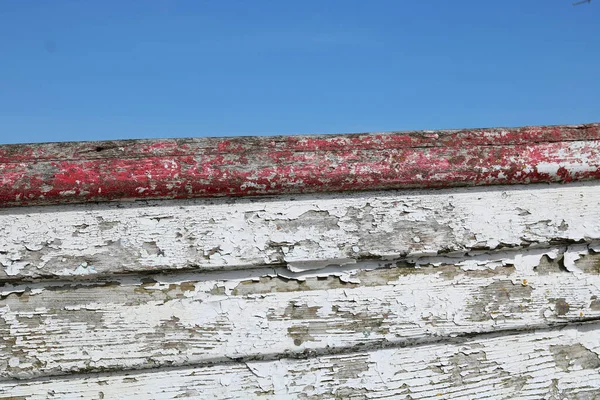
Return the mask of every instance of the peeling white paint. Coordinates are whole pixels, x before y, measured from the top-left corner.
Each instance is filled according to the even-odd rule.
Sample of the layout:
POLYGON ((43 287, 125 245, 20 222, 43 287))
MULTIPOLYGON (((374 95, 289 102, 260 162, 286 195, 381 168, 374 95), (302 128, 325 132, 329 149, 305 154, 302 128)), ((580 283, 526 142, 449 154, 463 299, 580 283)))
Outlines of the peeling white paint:
MULTIPOLYGON (((442 261, 435 256, 431 260, 437 267, 420 260, 419 267, 386 267, 387 262, 362 261, 356 264, 293 273, 284 268, 268 268, 251 270, 112 278, 106 287, 90 281, 84 284, 61 282, 6 286, 3 294, 21 294, 3 299, 6 308, 0 310, 0 337, 17 344, 0 353, 0 378, 17 377, 23 378, 95 369, 110 370, 143 368, 149 361, 156 367, 221 362, 234 358, 273 358, 312 351, 319 353, 351 349, 355 346, 378 347, 382 343, 392 346, 411 346, 465 334, 527 329, 582 319, 600 318, 600 306, 592 301, 600 286, 600 277, 592 267, 600 261, 600 255, 588 253, 576 261, 584 276, 560 270, 558 262, 541 270, 531 265, 532 258, 541 262, 541 254, 551 254, 557 261, 568 249, 556 247, 552 249, 529 250, 525 257, 526 268, 518 268, 512 262, 473 270, 468 261, 471 256, 483 263, 484 255, 456 257, 442 261), (20 358, 20 365, 6 369, 11 356, 20 358), (288 274, 289 281, 277 279, 288 274), (29 339, 43 337, 43 342, 29 339), (31 359, 39 361, 34 368, 31 359)), ((507 252, 501 260, 517 260, 520 251, 507 252)), ((487 259, 494 264, 493 255, 487 259)))
MULTIPOLYGON (((551 259, 556 259, 561 253, 561 248, 557 247, 550 248, 531 248, 514 250, 498 251, 472 251, 466 254, 455 253, 454 255, 438 256, 411 257, 407 258, 408 262, 413 263, 417 266, 424 265, 432 265, 439 266, 444 264, 460 266, 463 270, 468 271, 495 269, 502 266, 511 265, 523 275, 529 275, 533 273, 533 269, 539 264, 540 260, 543 256, 547 256, 551 259)), ((587 246, 584 254, 588 253, 587 246)))
POLYGON ((295 261, 292 263, 287 263, 288 270, 295 273, 299 273, 307 271, 320 270, 329 266, 342 266, 356 264, 357 260, 349 258, 345 258, 341 259, 336 259, 317 261, 309 262, 311 261, 295 261))
MULTIPOLYGON (((573 393, 600 393, 600 337, 597 324, 575 325, 600 319, 600 183, 313 195, 245 199, 187 200, 7 209, 0 210, 0 278, 13 282, 0 284, 0 395, 65 398, 92 397, 117 398, 206 398, 299 398, 302 393, 313 398, 461 398, 472 398, 483 392, 491 398, 568 398, 573 393), (18 279, 42 276, 65 280, 25 282, 18 279), (65 384, 61 374, 80 373, 65 384), (92 371, 110 371, 98 376, 92 371), (152 367, 159 370, 134 372, 152 367)), ((541 165, 548 170, 559 166, 541 165)))
POLYGON ((187 398, 251 399, 326 398, 368 398, 465 399, 484 397, 501 400, 524 399, 570 399, 594 398, 600 391, 600 375, 597 358, 599 349, 596 343, 589 343, 590 332, 600 329, 598 324, 529 332, 509 336, 491 335, 455 342, 440 343, 401 349, 391 349, 326 356, 318 356, 299 360, 287 359, 173 369, 143 371, 131 374, 92 374, 83 376, 25 381, 0 382, 0 396, 22 396, 34 400, 53 398, 92 398, 144 400, 149 398, 158 399, 187 398))
POLYGON ((584 273, 581 269, 575 265, 575 261, 580 260, 581 255, 585 255, 589 253, 589 248, 588 244, 581 244, 577 245, 569 246, 567 250, 564 255, 564 262, 565 268, 569 271, 578 274, 584 273))
POLYGON ((264 264, 290 264, 292 269, 346 259, 416 257, 444 252, 467 252, 474 249, 496 249, 515 246, 546 245, 550 242, 600 240, 600 184, 594 182, 560 185, 541 185, 420 191, 398 191, 313 195, 267 198, 158 201, 12 209, 0 210, 0 269, 0 278, 46 275, 70 276, 73 263, 91 262, 99 274, 169 269, 194 268, 206 269, 255 267, 264 264), (145 243, 153 243, 152 252, 143 251, 145 243))
POLYGON ((30 264, 31 263, 27 261, 11 260, 2 260, 4 261, 0 261, 0 262, 5 268, 6 275, 10 276, 14 276, 19 275, 24 268, 30 264))
POLYGON ((75 269, 71 269, 65 268, 61 271, 61 276, 83 276, 92 274, 96 274, 97 272, 94 267, 95 266, 89 266, 84 262, 76 267, 75 269))

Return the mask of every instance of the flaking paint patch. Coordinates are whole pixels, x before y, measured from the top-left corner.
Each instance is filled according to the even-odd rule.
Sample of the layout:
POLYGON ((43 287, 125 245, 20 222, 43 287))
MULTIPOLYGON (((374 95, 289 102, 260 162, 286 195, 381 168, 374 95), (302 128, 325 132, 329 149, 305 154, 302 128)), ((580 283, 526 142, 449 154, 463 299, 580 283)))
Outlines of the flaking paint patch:
MULTIPOLYGON (((287 271, 284 267, 246 270, 117 277, 103 283, 97 281, 29 283, 25 286, 5 286, 7 296, 0 314, 0 332, 7 351, 0 354, 0 367, 8 363, 8 357, 19 357, 19 365, 6 370, 2 379, 10 377, 24 378, 73 372, 85 372, 216 363, 234 360, 274 359, 378 348, 382 346, 414 346, 451 338, 499 331, 522 330, 600 318, 600 313, 591 300, 600 285, 600 274, 586 273, 585 278, 559 269, 540 273, 517 269, 511 265, 482 269, 463 269, 460 265, 418 266, 366 260, 354 265, 338 267, 338 274, 348 268, 361 283, 345 283, 330 274, 319 276, 320 271, 306 271, 302 280, 285 280, 279 275, 287 271)), ((598 261, 598 255, 594 253, 581 257, 579 264, 598 261)), ((585 343, 588 348, 594 349, 595 344, 585 343)))
POLYGON ((42 293, 46 288, 37 284, 10 284, 6 283, 1 285, 0 286, 0 299, 8 296, 11 294, 17 294, 19 295, 24 293, 28 293, 28 295, 36 295, 42 293))
MULTIPOLYGON (((580 259, 582 255, 588 255, 590 248, 590 244, 580 244, 578 245, 573 245, 568 247, 564 255, 564 265, 567 270, 573 273, 577 274, 581 274, 584 272, 574 263, 580 259)), ((596 247, 592 245, 591 248, 596 247)))
POLYGON ((82 376, 45 378, 34 381, 8 381, 0 383, 0 395, 21 396, 35 400, 47 398, 49 392, 60 398, 94 398, 100 389, 106 398, 127 398, 132 400, 211 397, 232 399, 297 398, 301 399, 350 398, 354 393, 360 398, 403 398, 440 399, 485 397, 504 400, 520 398, 579 400, 583 398, 594 398, 600 390, 600 371, 587 337, 600 328, 597 323, 585 326, 573 326, 557 329, 528 331, 510 335, 494 334, 406 348, 391 348, 332 355, 316 355, 300 359, 261 360, 172 369, 167 368, 130 374, 122 372, 117 373, 89 374, 82 376))
MULTIPOLYGON (((452 255, 439 256, 409 257, 406 261, 418 267, 422 265, 431 265, 438 266, 446 264, 455 265, 466 271, 488 270, 509 265, 513 266, 520 274, 525 276, 533 273, 535 267, 538 266, 542 257, 546 256, 551 259, 555 259, 564 252, 565 247, 555 247, 549 248, 519 248, 502 251, 472 251, 465 254, 460 254, 456 253, 452 255)), ((585 254, 589 253, 586 246, 585 254)))
MULTIPOLYGON (((305 195, 292 198, 283 196, 266 199, 232 199, 163 201, 36 208, 0 214, 0 279, 72 276, 73 266, 86 262, 99 274, 160 270, 253 268, 263 264, 286 265, 293 271, 368 259, 420 258, 424 256, 461 254, 483 250, 544 246, 554 243, 600 240, 600 208, 594 199, 600 197, 600 184, 595 183, 562 185, 439 190, 435 191, 399 191, 339 194, 305 195), (544 207, 550 201, 556 207, 544 207)), ((519 264, 525 266, 528 260, 521 260, 519 264)), ((464 268, 478 268, 476 263, 464 268)))
POLYGON ((76 267, 75 269, 66 269, 68 268, 63 269, 61 275, 64 276, 83 276, 93 274, 97 274, 97 272, 94 267, 94 266, 89 265, 85 262, 76 267))
POLYGON ((16 276, 20 274, 22 270, 30 264, 31 263, 27 261, 11 260, 7 260, 1 262, 4 267, 5 267, 5 271, 8 276, 16 276))

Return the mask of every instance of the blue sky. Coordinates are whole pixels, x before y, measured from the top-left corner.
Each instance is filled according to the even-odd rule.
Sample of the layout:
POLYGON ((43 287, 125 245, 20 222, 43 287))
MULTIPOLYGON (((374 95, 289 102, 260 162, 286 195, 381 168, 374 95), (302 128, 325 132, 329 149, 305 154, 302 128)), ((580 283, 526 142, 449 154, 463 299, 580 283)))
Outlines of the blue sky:
POLYGON ((361 0, 131 1, 7 1, 0 1, 0 143, 172 137, 330 133, 595 122, 600 120, 600 0, 573 7, 570 0, 361 0))

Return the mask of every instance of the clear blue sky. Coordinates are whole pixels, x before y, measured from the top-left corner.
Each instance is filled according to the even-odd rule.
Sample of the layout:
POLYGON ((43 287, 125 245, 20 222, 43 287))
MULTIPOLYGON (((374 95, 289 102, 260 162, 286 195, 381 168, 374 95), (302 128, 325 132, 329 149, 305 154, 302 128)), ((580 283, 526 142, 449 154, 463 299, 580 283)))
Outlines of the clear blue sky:
POLYGON ((594 122, 600 120, 600 0, 573 7, 570 0, 343 0, 81 1, 32 1, 0 0, 0 143, 137 138, 351 132, 594 122))

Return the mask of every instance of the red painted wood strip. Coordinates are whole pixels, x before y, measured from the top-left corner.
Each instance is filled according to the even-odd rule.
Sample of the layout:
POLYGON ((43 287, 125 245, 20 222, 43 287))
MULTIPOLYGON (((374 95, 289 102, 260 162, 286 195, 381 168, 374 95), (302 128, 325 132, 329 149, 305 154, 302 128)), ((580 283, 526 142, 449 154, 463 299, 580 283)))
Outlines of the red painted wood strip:
POLYGON ((408 188, 419 188, 545 182, 563 182, 600 178, 600 123, 577 126, 530 127, 525 128, 427 132, 316 136, 188 139, 96 142, 59 143, 0 146, 0 206, 36 205, 135 199, 143 199, 236 196, 408 188))
POLYGON ((151 156, 177 156, 207 154, 220 154, 276 151, 283 152, 345 151, 354 150, 415 148, 420 147, 458 147, 484 145, 506 145, 527 144, 543 142, 557 142, 591 140, 600 139, 600 123, 574 126, 551 126, 511 128, 430 131, 373 133, 361 134, 261 137, 251 137, 186 139, 134 140, 7 145, 0 146, 0 163, 21 162, 28 162, 40 160, 87 160, 109 158, 135 158, 151 156))

